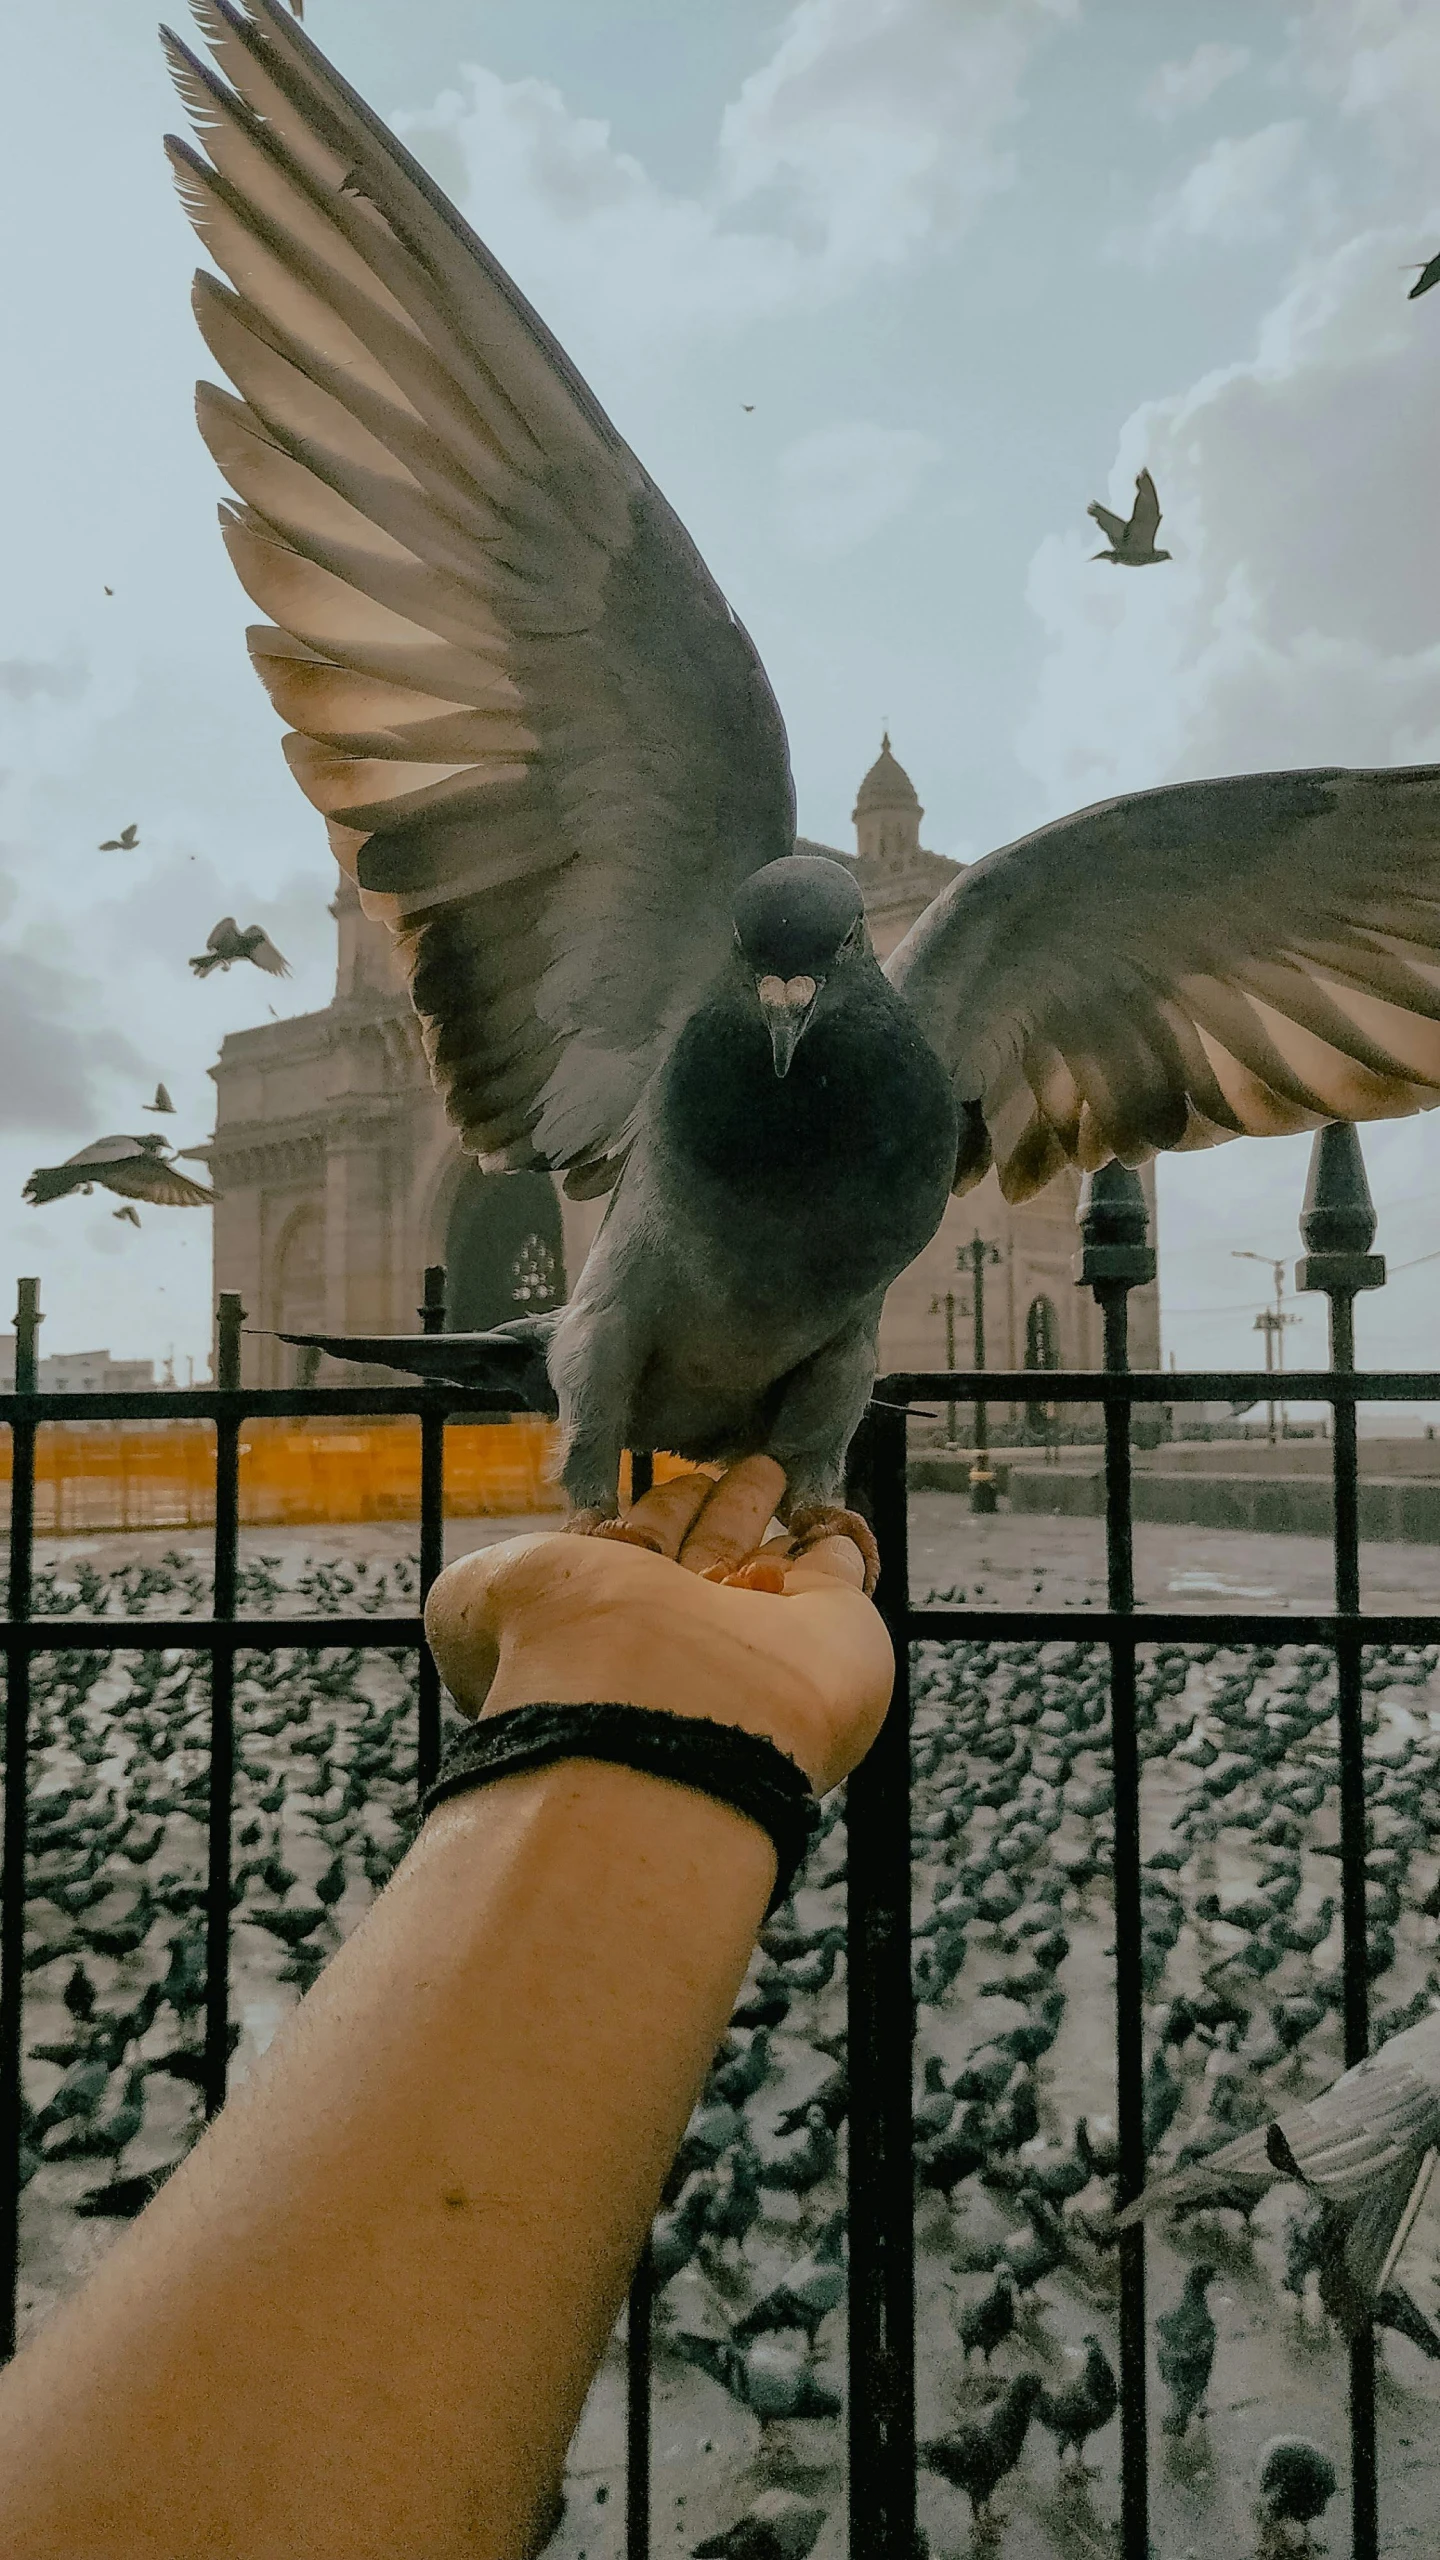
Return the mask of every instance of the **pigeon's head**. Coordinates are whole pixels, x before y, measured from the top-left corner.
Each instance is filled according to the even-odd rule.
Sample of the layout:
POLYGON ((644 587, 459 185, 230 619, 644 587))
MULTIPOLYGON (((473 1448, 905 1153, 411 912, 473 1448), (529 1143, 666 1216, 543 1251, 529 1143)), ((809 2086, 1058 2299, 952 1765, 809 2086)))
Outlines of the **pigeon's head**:
POLYGON ((766 865, 744 881, 735 899, 734 922, 737 951, 768 1029, 777 1078, 784 1077, 824 990, 867 945, 862 895, 850 870, 820 855, 796 854, 766 865))

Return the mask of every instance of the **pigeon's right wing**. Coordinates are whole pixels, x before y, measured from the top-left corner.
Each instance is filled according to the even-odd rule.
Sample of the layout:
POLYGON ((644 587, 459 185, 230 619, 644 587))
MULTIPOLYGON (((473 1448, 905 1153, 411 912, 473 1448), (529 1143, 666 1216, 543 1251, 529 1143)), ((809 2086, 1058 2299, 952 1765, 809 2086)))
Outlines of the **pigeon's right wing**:
POLYGON ((1158 494, 1148 469, 1142 468, 1136 479, 1136 498, 1130 521, 1129 529, 1136 543, 1147 548, 1152 547, 1161 516, 1158 494))
POLYGON ((432 181, 274 0, 195 0, 226 87, 167 36, 172 69, 211 158, 171 143, 181 194, 205 246, 237 289, 199 278, 195 308, 209 347, 243 398, 200 387, 201 432, 243 506, 229 512, 224 535, 243 585, 276 625, 251 632, 252 657, 290 731, 284 750, 301 787, 328 819, 336 855, 401 944, 434 1078, 465 1141, 487 1165, 569 1167, 572 1190, 606 1188, 639 1093, 730 946, 732 892, 744 875, 793 849, 795 817, 783 725, 755 651, 676 518, 548 331, 432 181))
POLYGON ((206 948, 210 952, 233 955, 234 947, 239 937, 239 930, 235 917, 229 915, 218 922, 207 937, 206 948))
POLYGON ((290 966, 261 927, 252 929, 256 937, 250 952, 250 957, 257 966, 268 973, 283 976, 290 976, 290 966))
POLYGON ((1098 502, 1091 502, 1087 508, 1087 512, 1103 530, 1112 546, 1118 547, 1128 530, 1126 521, 1098 502))
POLYGON ((1425 2152, 1440 2141, 1440 2092, 1403 2049, 1414 2034, 1434 2042, 1430 2020, 1350 2069, 1320 2097, 1281 2116, 1277 2125, 1300 2177, 1333 2204, 1353 2207, 1390 2177, 1398 2175, 1407 2192, 1425 2152))
POLYGON ((1138 1165, 1160 1149, 1208 1147, 1232 1135, 1292 1132, 1327 1120, 1397 1117, 1440 1101, 1440 766, 1403 769, 1259 774, 1167 786, 1096 805, 1044 827, 965 870, 920 917, 885 966, 952 1075, 963 1122, 956 1188, 965 1189, 995 1161, 1006 1198, 1026 1199, 1070 1161, 1092 1170, 1114 1157, 1138 1165))

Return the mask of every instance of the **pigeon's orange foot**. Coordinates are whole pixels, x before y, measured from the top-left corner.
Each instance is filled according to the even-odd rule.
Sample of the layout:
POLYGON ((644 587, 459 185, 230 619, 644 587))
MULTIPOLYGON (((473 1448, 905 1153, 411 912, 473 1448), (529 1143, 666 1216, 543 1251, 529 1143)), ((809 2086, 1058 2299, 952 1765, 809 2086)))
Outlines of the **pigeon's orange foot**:
POLYGON ((838 1536, 849 1537, 860 1551, 864 1564, 866 1597, 873 1596, 879 1576, 880 1562, 878 1547, 868 1523, 856 1512, 837 1506, 813 1505, 794 1512, 788 1522, 793 1554, 797 1557, 827 1539, 838 1536))
POLYGON ((577 1510, 564 1524, 566 1533, 607 1538, 631 1544, 653 1553, 665 1554, 664 1542, 659 1535, 616 1515, 604 1514, 592 1509, 577 1510))

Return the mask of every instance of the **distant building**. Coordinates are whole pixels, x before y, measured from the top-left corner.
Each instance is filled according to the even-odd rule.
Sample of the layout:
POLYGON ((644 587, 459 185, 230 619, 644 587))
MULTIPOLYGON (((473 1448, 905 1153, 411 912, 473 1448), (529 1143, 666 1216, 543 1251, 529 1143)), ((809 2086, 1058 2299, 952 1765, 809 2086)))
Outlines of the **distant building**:
MULTIPOLYGON (((118 1361, 106 1350, 47 1355, 38 1362, 38 1385, 41 1392, 94 1392, 123 1393, 153 1391, 157 1386, 153 1360, 118 1361)), ((15 1335, 0 1335, 0 1391, 12 1392, 15 1384, 15 1335)))
MULTIPOLYGON (((215 1286, 239 1292, 248 1313, 247 1383, 291 1384, 299 1355, 274 1338, 282 1330, 411 1331, 428 1263, 446 1265, 451 1325, 476 1328, 564 1299, 598 1226, 605 1202, 571 1203, 546 1173, 484 1174, 461 1150, 430 1084, 417 1025, 387 929, 364 918, 354 886, 343 879, 334 906, 339 934, 335 999, 324 1010, 226 1036, 216 1068, 217 1122, 206 1158, 221 1198, 214 1214, 215 1286)), ((986 1353, 989 1367, 1099 1366, 1101 1333, 1093 1300, 1072 1285, 1078 1175, 1064 1174, 1024 1207, 1006 1205, 993 1175, 948 1208, 938 1236, 889 1293, 881 1332, 882 1366, 900 1369, 944 1365, 946 1292, 966 1303, 956 1253, 978 1232, 999 1249, 1000 1262, 987 1272, 986 1353)), ((959 867, 920 846, 921 804, 887 737, 856 795, 854 857, 801 838, 801 846, 853 864, 881 958, 959 867)), ((1159 1365, 1159 1300, 1153 1287, 1132 1296, 1132 1362, 1141 1368, 1159 1365)), ((969 1365, 970 1319, 957 1316, 960 1365, 969 1365)))

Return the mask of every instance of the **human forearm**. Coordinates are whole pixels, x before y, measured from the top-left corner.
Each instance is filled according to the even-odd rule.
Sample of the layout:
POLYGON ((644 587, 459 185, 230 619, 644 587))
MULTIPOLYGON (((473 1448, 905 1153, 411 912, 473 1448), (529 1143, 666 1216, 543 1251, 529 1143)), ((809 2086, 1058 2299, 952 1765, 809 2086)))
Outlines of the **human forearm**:
POLYGON ((568 2442, 682 2129, 729 2013, 774 1879, 774 1853, 758 1828, 712 1799, 620 1768, 574 1762, 503 1781, 441 1807, 364 1926, 348 1941, 258 2071, 77 2301, 60 2312, 0 2386, 0 2493, 13 2560, 159 2560, 202 2551, 270 2560, 518 2555, 568 2442))

